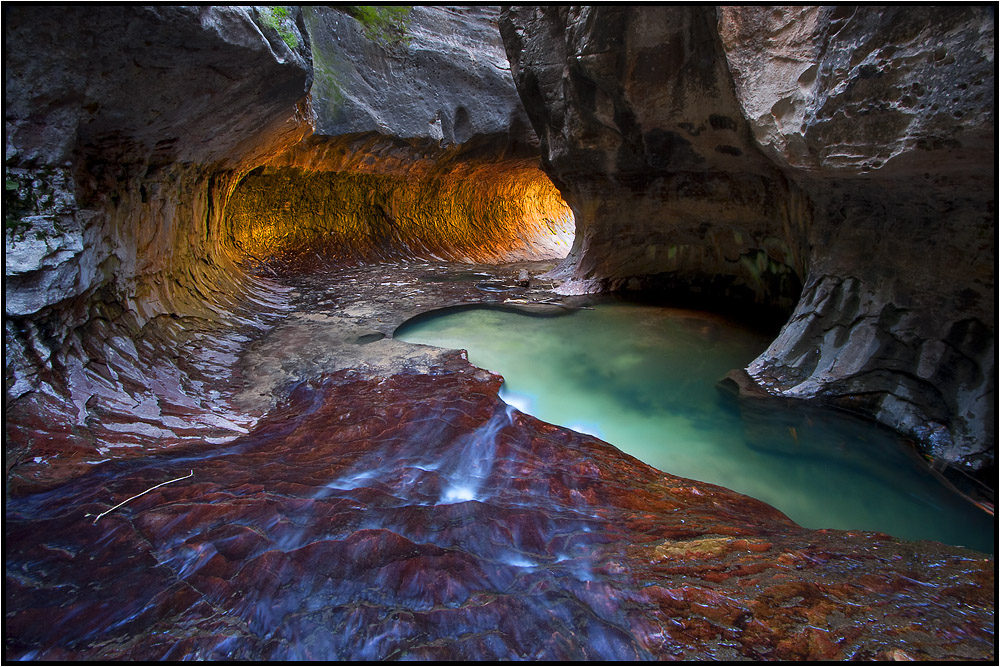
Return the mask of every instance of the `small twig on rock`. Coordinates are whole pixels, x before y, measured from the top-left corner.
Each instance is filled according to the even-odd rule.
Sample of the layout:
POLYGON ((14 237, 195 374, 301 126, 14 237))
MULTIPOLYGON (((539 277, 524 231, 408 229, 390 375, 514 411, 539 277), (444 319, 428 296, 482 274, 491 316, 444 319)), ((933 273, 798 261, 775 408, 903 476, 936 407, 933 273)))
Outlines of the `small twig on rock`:
POLYGON ((151 491, 168 484, 185 479, 189 478, 193 476, 193 470, 190 470, 189 475, 166 481, 156 485, 136 495, 129 498, 115 506, 98 515, 93 522, 95 525, 99 519, 129 502, 151 491))

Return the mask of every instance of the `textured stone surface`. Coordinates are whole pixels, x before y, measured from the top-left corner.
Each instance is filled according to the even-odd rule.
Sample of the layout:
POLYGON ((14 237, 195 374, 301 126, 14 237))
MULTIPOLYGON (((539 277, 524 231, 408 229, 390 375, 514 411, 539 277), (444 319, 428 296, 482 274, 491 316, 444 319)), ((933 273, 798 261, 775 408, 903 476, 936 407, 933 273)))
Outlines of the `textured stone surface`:
POLYGON ((848 6, 806 7, 724 7, 719 10, 718 25, 738 98, 763 150, 783 165, 813 171, 851 174, 884 168, 895 159, 905 162, 932 151, 949 161, 972 160, 979 162, 992 157, 994 78, 994 20, 986 7, 865 8, 848 6))
POLYGON ((197 431, 203 437, 231 439, 253 420, 238 416, 209 388, 227 374, 227 356, 284 307, 284 289, 267 281, 250 279, 237 262, 239 256, 226 243, 220 214, 239 173, 299 140, 309 127, 297 105, 309 83, 308 41, 290 19, 288 26, 300 44, 293 50, 250 9, 234 7, 72 7, 54 12, 40 6, 5 7, 6 182, 5 195, 5 471, 25 461, 44 462, 54 455, 85 451, 90 460, 106 460, 110 452, 102 434, 109 429, 118 433, 113 446, 139 448, 180 442, 197 431))
MULTIPOLYGON (((243 432, 259 418, 229 405, 231 365, 242 349, 287 310, 287 289, 267 279, 249 278, 247 268, 267 272, 278 255, 298 261, 363 260, 420 256, 494 261, 565 253, 571 229, 557 194, 532 161, 531 133, 507 71, 498 35, 490 32, 495 9, 414 9, 408 44, 394 46, 364 37, 358 23, 342 11, 311 8, 304 16, 293 10, 276 31, 262 9, 177 7, 48 11, 22 6, 6 16, 5 38, 12 56, 6 74, 8 105, 6 216, 5 357, 7 486, 28 488, 78 473, 80 464, 156 451, 199 437, 222 443, 243 432), (311 53, 330 54, 340 34, 351 44, 364 39, 366 46, 343 54, 369 78, 339 81, 351 98, 401 124, 395 137, 376 134, 357 114, 346 138, 318 136, 305 142, 313 120, 327 128, 331 107, 316 90, 310 106, 303 98, 312 81, 311 53), (447 99, 452 120, 465 99, 469 140, 460 145, 406 125, 383 95, 391 79, 415 95, 429 81, 419 106, 446 102, 443 61, 455 86, 447 99), (226 209, 245 173, 268 162, 235 193, 241 203, 226 209), (314 49, 306 23, 328 42, 314 49), (415 64, 404 72, 380 67, 387 62, 415 64), (331 196, 357 198, 353 203, 328 201, 331 196), (329 243, 339 225, 341 244, 329 243)), ((330 70, 321 68, 318 91, 328 90, 330 70)))
POLYGON ((382 38, 366 35, 365 26, 343 8, 315 6, 303 9, 305 23, 312 37, 312 52, 317 80, 310 93, 317 118, 317 133, 329 136, 371 132, 406 139, 428 139, 447 144, 464 143, 476 135, 502 135, 514 142, 536 141, 517 95, 496 25, 498 8, 487 6, 459 7, 412 7, 407 18, 405 35, 388 34, 382 38))
POLYGON ((5 425, 8 434, 7 487, 14 494, 44 491, 89 472, 94 466, 110 460, 142 459, 193 441, 219 447, 252 430, 259 417, 285 399, 294 386, 349 367, 364 377, 382 377, 400 372, 427 373, 440 351, 391 340, 393 330, 406 320, 426 310, 468 303, 516 300, 553 301, 552 282, 536 278, 555 266, 552 262, 489 265, 407 262, 350 265, 314 255, 311 270, 303 272, 304 262, 276 263, 276 281, 259 279, 253 302, 258 314, 224 330, 192 318, 158 319, 159 325, 132 332, 133 339, 98 319, 69 348, 52 352, 52 369, 34 370, 39 387, 32 401, 16 401, 7 409, 5 425), (69 368, 68 396, 59 393, 62 365, 69 368))
POLYGON ((740 100, 765 151, 797 178, 813 203, 810 269, 800 302, 784 332, 748 370, 764 385, 787 396, 819 397, 878 416, 879 420, 922 441, 936 458, 979 467, 993 462, 996 430, 995 289, 995 139, 994 16, 985 8, 881 8, 877 11, 839 7, 766 11, 762 8, 730 8, 720 12, 719 25, 740 100))
POLYGON ((373 34, 345 8, 306 7, 303 15, 310 34, 315 76, 310 95, 317 133, 242 181, 226 213, 238 248, 265 263, 309 261, 317 254, 347 262, 407 258, 482 262, 521 261, 565 256, 573 237, 572 215, 537 164, 538 148, 514 86, 496 25, 496 7, 414 7, 409 10, 404 33, 373 34))
POLYGON ((365 134, 363 138, 314 138, 277 161, 295 166, 277 166, 249 174, 236 188, 225 214, 238 248, 254 257, 296 263, 319 255, 345 263, 409 258, 493 263, 565 257, 574 238, 573 215, 549 179, 537 166, 537 155, 510 155, 503 144, 486 140, 476 149, 467 145, 444 149, 430 142, 411 143, 365 134))
POLYGON ((720 297, 773 305, 793 315, 777 340, 748 370, 769 393, 827 401, 872 416, 918 440, 934 457, 973 468, 993 466, 995 442, 995 265, 993 12, 985 8, 830 8, 550 7, 506 8, 500 23, 516 83, 543 146, 543 165, 575 212, 578 233, 572 252, 555 274, 566 279, 563 292, 643 287, 690 293, 705 303, 720 297))
POLYGON ((138 462, 106 465, 60 488, 6 503, 5 658, 53 660, 261 659, 358 660, 638 659, 957 660, 993 659, 993 560, 963 549, 901 543, 880 534, 801 530, 773 508, 725 489, 661 473, 590 437, 545 424, 506 407, 495 395, 502 379, 452 356, 426 373, 363 379, 350 369, 301 386, 251 434, 220 449, 195 446, 138 462), (157 484, 189 475, 194 476, 154 489, 95 521, 93 517, 157 484))
MULTIPOLYGON (((295 295, 276 281, 248 278, 224 211, 240 178, 255 167, 321 172, 336 164, 361 174, 434 172, 442 155, 455 161, 524 159, 532 134, 511 109, 509 81, 488 48, 489 10, 416 9, 409 60, 423 69, 400 69, 391 47, 356 45, 359 27, 343 14, 344 61, 357 76, 345 98, 362 112, 368 99, 390 106, 359 113, 344 144, 319 138, 288 152, 317 123, 340 121, 300 102, 311 79, 309 21, 336 13, 292 13, 277 31, 252 8, 42 7, 5 7, 7 299, 5 330, 5 660, 446 658, 861 658, 992 659, 993 561, 971 552, 873 535, 804 531, 771 508, 728 491, 655 472, 600 442, 506 411, 495 395, 499 379, 441 352, 418 351, 387 339, 393 316, 433 305, 421 280, 393 278, 394 266, 314 276, 315 281, 344 279, 344 294, 293 313, 272 329, 295 295), (493 82, 481 108, 436 84, 421 98, 422 79, 452 66, 447 77, 493 82), (94 523, 97 514, 190 470, 195 474, 137 497, 94 523), (378 135, 379 121, 397 123, 402 142, 378 135), (445 39, 460 24, 472 35, 445 39), (471 42, 483 46, 460 66, 471 42), (403 110, 391 90, 408 91, 403 110)), ((703 286, 761 303, 792 303, 788 281, 808 265, 801 243, 811 201, 754 142, 738 92, 726 93, 723 43, 710 64, 689 37, 713 35, 715 16, 689 16, 672 34, 692 73, 719 92, 729 114, 694 123, 706 109, 692 86, 678 96, 693 117, 667 134, 627 132, 628 144, 580 194, 608 196, 601 216, 654 213, 642 193, 661 176, 678 214, 730 220, 717 256, 699 249, 700 222, 673 255, 702 268, 703 286), (767 228, 774 208, 787 212, 788 229, 767 228), (776 181, 779 194, 757 194, 776 181)), ((596 51, 587 72, 604 72, 593 150, 565 160, 582 183, 616 140, 600 123, 633 122, 616 104, 614 76, 596 51)), ((654 97, 636 102, 642 122, 670 99, 645 84, 660 66, 648 58, 635 61, 636 80, 654 97)), ((581 246, 577 255, 627 277, 642 257, 601 257, 581 246)), ((463 298, 495 283, 473 266, 463 298)), ((662 22, 638 27, 649 57, 662 22)), ((975 328, 956 332, 954 341, 978 340, 975 328)), ((935 349, 920 356, 933 375, 935 349)), ((535 286, 498 295, 530 295, 535 286)), ((593 93, 582 76, 579 97, 593 93)))
POLYGON ((711 8, 564 7, 515 7, 507 11, 501 26, 520 93, 543 144, 543 164, 574 211, 578 233, 573 249, 558 275, 569 279, 562 289, 566 293, 665 285, 690 286, 726 298, 789 308, 795 303, 805 266, 802 222, 795 207, 797 191, 757 149, 733 91, 711 8))

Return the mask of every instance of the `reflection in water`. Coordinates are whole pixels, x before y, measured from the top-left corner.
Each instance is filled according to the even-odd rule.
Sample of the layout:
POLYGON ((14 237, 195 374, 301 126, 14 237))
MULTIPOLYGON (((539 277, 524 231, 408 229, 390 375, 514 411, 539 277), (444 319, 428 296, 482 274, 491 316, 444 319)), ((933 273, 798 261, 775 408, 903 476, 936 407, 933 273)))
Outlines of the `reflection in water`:
POLYGON ((993 552, 993 519, 947 489, 926 470, 897 436, 878 426, 835 412, 807 407, 786 409, 770 404, 763 409, 741 404, 720 392, 715 383, 730 370, 745 366, 769 343, 769 337, 715 315, 692 311, 605 301, 588 310, 567 311, 562 317, 534 317, 507 309, 481 307, 449 312, 405 323, 394 335, 400 340, 468 350, 470 362, 502 374, 506 380, 501 396, 508 404, 544 420, 597 436, 665 472, 718 484, 768 502, 805 527, 880 531, 906 539, 928 539, 993 552))

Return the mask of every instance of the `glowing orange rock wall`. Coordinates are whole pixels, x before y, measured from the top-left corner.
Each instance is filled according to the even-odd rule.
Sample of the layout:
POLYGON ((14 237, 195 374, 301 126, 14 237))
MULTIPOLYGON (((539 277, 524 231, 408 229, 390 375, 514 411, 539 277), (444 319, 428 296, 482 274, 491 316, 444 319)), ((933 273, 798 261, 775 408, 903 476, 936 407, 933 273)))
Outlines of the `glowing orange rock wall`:
POLYGON ((408 257, 489 263, 565 257, 572 243, 574 229, 572 213, 546 175, 537 167, 537 157, 503 156, 504 147, 482 146, 479 156, 464 156, 468 148, 441 149, 433 145, 407 144, 382 137, 364 139, 318 138, 268 167, 249 174, 237 186, 227 206, 226 218, 236 249, 260 261, 275 257, 288 261, 312 260, 318 255, 338 261, 390 259, 408 257))

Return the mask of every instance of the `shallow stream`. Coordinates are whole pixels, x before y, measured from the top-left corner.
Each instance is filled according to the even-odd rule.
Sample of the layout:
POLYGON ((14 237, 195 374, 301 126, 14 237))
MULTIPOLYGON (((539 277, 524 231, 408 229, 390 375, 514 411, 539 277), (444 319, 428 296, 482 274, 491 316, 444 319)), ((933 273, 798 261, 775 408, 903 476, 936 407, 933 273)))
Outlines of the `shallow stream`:
POLYGON ((501 396, 508 404, 545 421, 594 435, 664 472, 724 486, 772 504, 804 527, 878 531, 909 540, 928 539, 993 553, 995 536, 993 518, 953 492, 929 472, 907 444, 889 430, 840 412, 809 407, 786 408, 769 404, 766 410, 747 406, 719 390, 717 383, 731 369, 744 367, 766 347, 771 337, 737 322, 709 313, 630 303, 608 298, 581 309, 472 307, 446 309, 408 321, 393 336, 407 342, 466 349, 472 363, 499 373, 506 379, 501 396))

